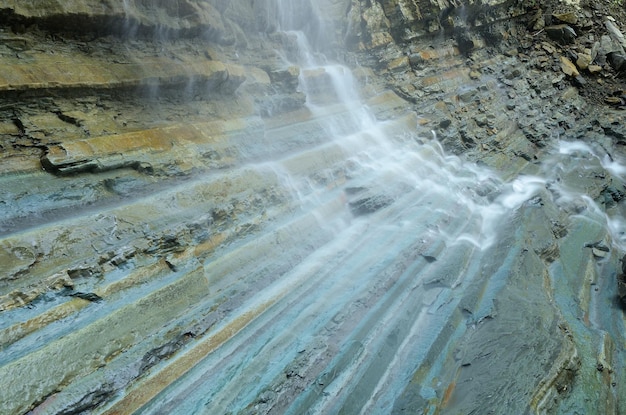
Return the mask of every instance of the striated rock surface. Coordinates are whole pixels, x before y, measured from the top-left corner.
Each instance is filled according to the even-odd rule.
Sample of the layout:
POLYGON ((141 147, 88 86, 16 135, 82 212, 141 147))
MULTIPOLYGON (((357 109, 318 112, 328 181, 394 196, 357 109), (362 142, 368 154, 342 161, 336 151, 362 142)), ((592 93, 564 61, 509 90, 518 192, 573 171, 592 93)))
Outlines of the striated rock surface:
POLYGON ((626 16, 617 3, 412 0, 232 1, 0 1, 0 414, 162 413, 251 414, 356 413, 588 413, 619 414, 625 411, 624 311, 624 196, 626 192, 624 38, 626 16))

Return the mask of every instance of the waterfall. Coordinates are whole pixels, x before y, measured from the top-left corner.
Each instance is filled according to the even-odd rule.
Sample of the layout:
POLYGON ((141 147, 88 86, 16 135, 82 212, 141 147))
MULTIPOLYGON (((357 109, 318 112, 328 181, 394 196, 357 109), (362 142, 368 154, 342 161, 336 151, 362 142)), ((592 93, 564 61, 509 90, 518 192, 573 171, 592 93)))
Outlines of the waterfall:
MULTIPOLYGON (((223 280, 216 277, 211 283, 215 290, 238 290, 239 278, 256 292, 239 306, 241 311, 221 322, 217 329, 228 326, 242 313, 270 306, 231 340, 199 362, 181 379, 144 407, 144 413, 252 413, 257 410, 272 413, 389 413, 412 375, 421 367, 438 367, 447 355, 436 353, 443 343, 457 339, 463 331, 445 332, 445 328, 462 307, 471 308, 466 325, 476 325, 496 312, 490 299, 507 285, 507 269, 521 248, 511 249, 497 266, 483 263, 493 261, 494 247, 511 237, 502 232, 513 213, 545 190, 546 180, 536 176, 523 176, 507 183, 490 170, 445 153, 434 134, 423 138, 414 133, 418 117, 411 111, 390 119, 377 119, 376 108, 360 97, 358 83, 349 68, 326 57, 319 41, 313 47, 308 37, 322 27, 310 2, 279 1, 280 27, 299 47, 298 61, 289 61, 285 55, 285 65, 300 67, 300 90, 305 93, 309 114, 303 123, 314 127, 321 138, 314 146, 252 165, 265 177, 275 177, 296 205, 287 218, 248 243, 235 248, 222 258, 205 265, 206 273, 217 276, 237 263, 241 268, 223 280), (478 290, 484 292, 468 305, 463 293, 478 290), (496 268, 486 278, 485 267, 496 268), (257 258, 252 265, 242 258, 257 258)), ((432 387, 437 371, 427 373, 422 393, 426 399, 435 393, 432 387)), ((301 140, 293 122, 291 140, 301 140)))
MULTIPOLYGON (((279 25, 298 47, 297 61, 287 61, 286 64, 300 67, 300 89, 306 94, 306 105, 330 139, 326 146, 341 152, 341 168, 336 165, 329 168, 349 170, 346 174, 352 178, 344 187, 348 193, 343 195, 355 212, 370 212, 402 199, 411 204, 406 192, 413 192, 421 198, 428 193, 434 198, 444 198, 467 209, 467 222, 480 221, 479 231, 472 235, 463 233, 455 238, 474 242, 478 247, 489 247, 496 225, 501 216, 517 208, 545 184, 543 180, 536 178, 521 178, 510 184, 503 183, 494 172, 463 161, 457 157, 445 154, 434 133, 432 137, 420 137, 415 134, 411 124, 417 122, 415 114, 407 111, 400 120, 379 120, 360 95, 358 82, 349 68, 326 57, 323 48, 325 43, 315 42, 315 48, 308 37, 317 35, 315 28, 324 27, 327 34, 332 32, 309 1, 278 1, 279 25)), ((293 187, 299 179, 291 177, 287 182, 293 187)), ((281 174, 287 174, 288 169, 280 168, 281 174)), ((311 179, 305 179, 306 186, 311 186, 311 179)), ((310 190, 319 193, 324 189, 310 190)))

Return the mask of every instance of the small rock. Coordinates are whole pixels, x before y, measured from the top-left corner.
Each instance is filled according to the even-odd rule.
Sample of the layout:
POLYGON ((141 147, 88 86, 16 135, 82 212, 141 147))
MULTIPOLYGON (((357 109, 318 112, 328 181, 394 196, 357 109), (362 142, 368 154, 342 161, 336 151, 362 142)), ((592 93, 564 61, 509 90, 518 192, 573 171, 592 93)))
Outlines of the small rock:
POLYGON ((577 75, 579 76, 574 77, 574 84, 579 87, 583 87, 587 82, 583 76, 581 75, 577 75))
POLYGON ((620 72, 626 70, 626 55, 622 53, 618 52, 609 52, 606 56, 608 61, 611 66, 616 72, 620 72))
POLYGON ((600 50, 600 43, 599 41, 595 41, 594 43, 593 41, 593 45, 591 49, 590 54, 592 58, 592 61, 595 60, 598 55, 598 51, 600 50))
POLYGON ((563 56, 560 57, 561 65, 561 70, 567 75, 575 78, 579 76, 580 74, 578 70, 574 64, 567 58, 563 56))
POLYGON ((488 121, 486 117, 484 116, 480 116, 482 117, 475 117, 474 120, 478 127, 485 127, 488 123, 488 121))
POLYGON ((449 119, 445 119, 441 121, 440 122, 439 124, 440 128, 445 129, 449 127, 451 125, 452 121, 449 119))
POLYGON ((577 67, 581 70, 584 70, 588 68, 592 60, 591 56, 587 54, 582 53, 578 55, 578 60, 577 58, 576 63, 577 67))
POLYGON ((424 62, 424 60, 420 53, 414 53, 409 56, 409 63, 412 68, 416 69, 420 67, 424 62))
POLYGON ((577 36, 576 31, 568 25, 563 24, 559 25, 551 26, 545 28, 546 33, 551 39, 556 41, 562 44, 567 44, 572 43, 577 36))
POLYGON ((598 58, 604 57, 608 53, 616 51, 620 51, 620 45, 614 42, 609 35, 602 35, 600 39, 600 43, 598 49, 597 48, 598 54, 598 58))
POLYGON ((543 49, 550 54, 552 54, 556 52, 556 49, 550 44, 546 42, 543 42, 541 46, 542 46, 543 49))
POLYGON ((420 254, 428 263, 432 263, 438 260, 437 259, 437 258, 433 256, 428 255, 420 254))
POLYGON ((564 23, 567 23, 575 25, 578 21, 578 18, 576 14, 572 12, 567 13, 553 14, 552 15, 553 17, 558 20, 564 23))
POLYGON ((459 94, 458 96, 461 101, 467 103, 471 101, 476 95, 477 92, 476 89, 471 88, 467 90, 460 93, 459 94))
POLYGON ((610 33, 612 39, 618 43, 623 47, 625 47, 626 45, 626 40, 624 36, 617 26, 614 23, 607 19, 605 22, 605 26, 609 32, 609 35, 610 33))
POLYGON ((480 72, 473 70, 469 73, 470 80, 471 79, 475 80, 480 78, 480 72))
POLYGON ((602 71, 602 67, 598 65, 589 65, 587 68, 590 73, 594 74, 598 73, 602 71))

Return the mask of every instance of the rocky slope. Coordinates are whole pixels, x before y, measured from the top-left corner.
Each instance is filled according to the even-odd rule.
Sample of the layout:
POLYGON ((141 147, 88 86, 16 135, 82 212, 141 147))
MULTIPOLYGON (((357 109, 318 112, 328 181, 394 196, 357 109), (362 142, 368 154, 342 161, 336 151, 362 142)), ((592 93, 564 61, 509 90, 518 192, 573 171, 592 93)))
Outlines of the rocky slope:
POLYGON ((560 2, 409 0, 239 1, 49 1, 32 3, 0 0, 0 266, 0 412, 4 414, 157 413, 622 413, 625 406, 623 284, 621 257, 625 251, 623 212, 626 131, 623 126, 626 15, 618 2, 560 2), (364 103, 345 103, 329 83, 337 67, 302 63, 298 36, 289 28, 302 28, 315 47, 354 70, 364 103))

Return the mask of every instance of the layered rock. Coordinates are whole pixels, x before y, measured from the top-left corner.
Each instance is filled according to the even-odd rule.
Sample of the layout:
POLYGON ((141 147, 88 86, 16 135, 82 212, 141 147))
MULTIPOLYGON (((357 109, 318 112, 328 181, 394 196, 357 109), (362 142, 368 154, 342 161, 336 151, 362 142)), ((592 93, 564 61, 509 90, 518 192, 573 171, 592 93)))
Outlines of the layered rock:
POLYGON ((0 73, 0 206, 0 314, 0 413, 302 413, 309 412, 434 413, 620 413, 624 393, 623 362, 617 351, 624 340, 623 314, 619 306, 624 241, 620 238, 624 194, 621 60, 623 17, 604 6, 550 2, 534 9, 519 2, 378 1, 344 0, 303 3, 288 20, 280 19, 293 1, 149 1, 0 2, 2 69, 0 73), (298 67, 299 37, 278 30, 302 28, 316 48, 354 68, 365 101, 356 105, 339 101, 332 66, 298 67), (354 119, 373 114, 364 127, 354 119))
POLYGON ((369 63, 386 86, 413 103, 421 117, 418 128, 424 136, 433 130, 448 150, 475 159, 515 176, 519 170, 546 178, 553 194, 540 196, 540 209, 515 226, 519 232, 509 246, 528 240, 534 248, 522 248, 515 261, 527 261, 526 251, 538 255, 532 266, 519 264, 509 268, 506 288, 496 298, 523 287, 525 301, 494 300, 499 313, 476 334, 466 333, 449 361, 449 380, 442 383, 438 367, 430 377, 415 376, 413 386, 409 386, 394 407, 398 411, 420 412, 426 407, 446 413, 485 412, 485 401, 491 409, 501 404, 521 413, 531 409, 539 413, 600 412, 619 413, 620 404, 613 394, 620 383, 612 369, 607 373, 604 362, 621 336, 615 328, 622 320, 616 288, 617 260, 623 248, 619 237, 599 234, 569 216, 581 208, 580 202, 573 207, 566 190, 555 191, 551 184, 567 181, 582 194, 586 194, 611 215, 619 215, 621 196, 614 198, 609 194, 623 186, 623 177, 609 173, 593 159, 622 159, 621 133, 612 133, 614 127, 621 131, 620 114, 610 106, 620 107, 623 88, 618 67, 609 61, 619 49, 619 31, 612 28, 617 9, 609 10, 597 5, 550 3, 538 8, 525 8, 523 4, 507 3, 470 7, 455 4, 436 16, 417 13, 417 2, 380 2, 369 7, 361 1, 360 12, 350 17, 361 20, 361 32, 353 31, 352 41, 363 51, 356 60, 369 63), (596 156, 555 176, 537 168, 543 165, 564 167, 545 158, 561 145, 559 140, 584 142, 597 150, 596 156), (535 315, 538 321, 554 321, 555 328, 530 332, 545 339, 532 347, 524 330, 516 333, 514 327, 525 327, 518 315, 535 315), (554 348, 543 369, 536 367, 538 382, 527 382, 517 375, 526 371, 552 341, 554 348), (525 238, 522 223, 534 224, 541 212, 550 211, 543 226, 553 232, 533 231, 525 238), (428 400, 424 391, 425 379, 437 379, 436 399, 428 400), (615 322, 593 323, 593 314, 614 316, 615 322), (530 295, 529 278, 536 278, 542 288, 530 295), (486 376, 496 366, 504 374, 487 382, 486 376), (566 38, 553 32, 558 29, 577 33, 575 38, 566 38), (585 401, 601 402, 602 409, 585 405, 585 401), (572 300, 581 308, 575 311, 564 303, 572 300), (462 362, 464 352, 473 356, 474 361, 462 362), (577 262, 584 250, 586 265, 577 262), (412 18, 406 18, 405 11, 413 7, 412 18), (601 301, 593 298, 608 288, 601 301), (487 356, 494 356, 495 361, 507 361, 501 367, 487 356), (581 238, 597 238, 596 242, 583 242, 581 238), (534 397, 526 401, 517 392, 534 397), (597 260, 605 268, 599 269, 593 265, 597 260), (602 398, 584 397, 588 392, 602 398), (517 274, 524 282, 518 287, 517 274), (545 298, 532 305, 526 302, 545 298), (507 341, 499 338, 507 332, 507 341))

